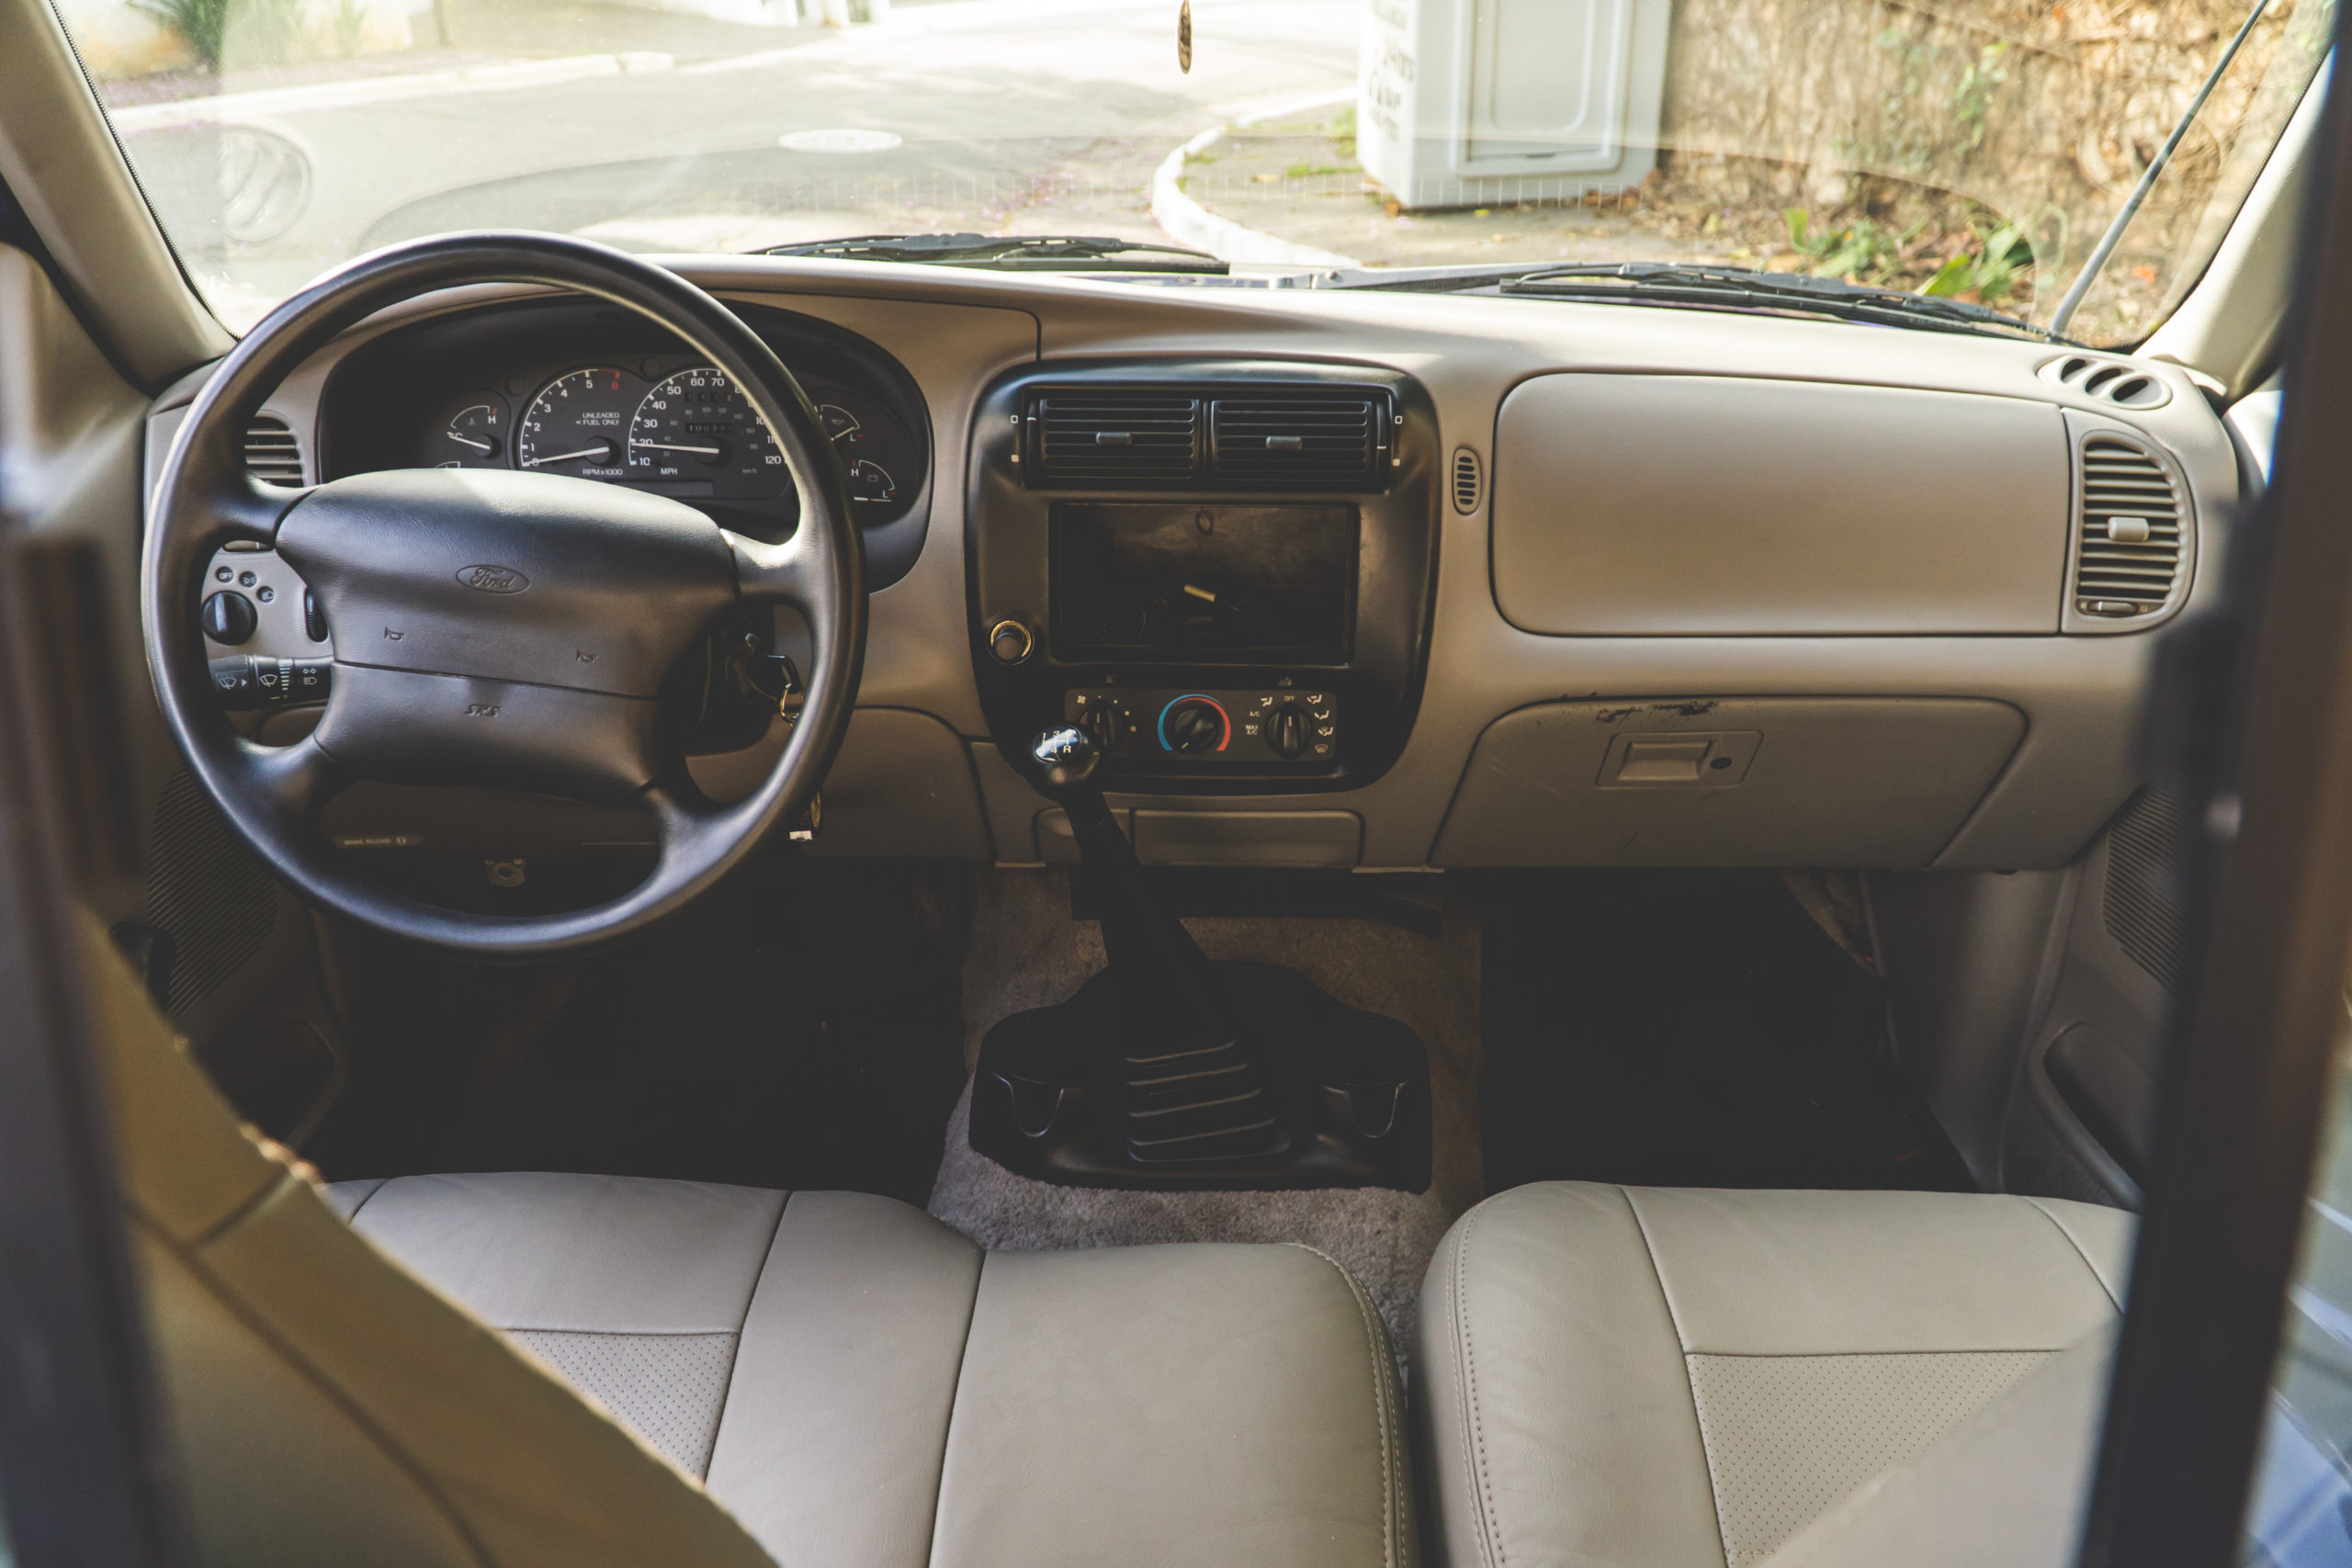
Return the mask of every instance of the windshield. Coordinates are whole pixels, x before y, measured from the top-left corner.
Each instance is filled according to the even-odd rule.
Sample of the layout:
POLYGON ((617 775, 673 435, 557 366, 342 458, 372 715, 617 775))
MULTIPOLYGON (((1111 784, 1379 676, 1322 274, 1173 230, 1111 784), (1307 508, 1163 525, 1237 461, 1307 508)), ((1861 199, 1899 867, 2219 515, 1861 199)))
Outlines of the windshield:
MULTIPOLYGON (((1084 235, 1209 253, 1242 273, 1363 282, 1351 269, 1690 261, 1831 277, 1991 307, 2043 325, 2248 18, 2250 0, 59 0, 64 18, 161 221, 215 310, 240 330, 319 272, 380 244, 458 228, 525 226, 575 233, 641 252, 744 252, 856 235, 1084 235)), ((2255 23, 2066 329, 2084 342, 2124 345, 2147 335, 2199 275, 2324 57, 2334 0, 2274 0, 2255 23)), ((1147 268, 1099 246, 1064 260, 1151 281, 1225 270, 1164 254, 1147 268)), ((1010 265, 986 248, 940 246, 876 258, 937 265, 1010 265)))

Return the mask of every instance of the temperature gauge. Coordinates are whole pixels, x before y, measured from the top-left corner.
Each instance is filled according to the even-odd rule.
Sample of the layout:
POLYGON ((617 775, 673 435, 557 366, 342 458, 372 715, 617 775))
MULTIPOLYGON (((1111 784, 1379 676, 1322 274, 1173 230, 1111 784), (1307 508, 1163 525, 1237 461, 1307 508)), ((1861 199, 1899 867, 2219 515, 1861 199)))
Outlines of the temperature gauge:
POLYGON ((469 394, 463 403, 443 420, 432 437, 430 459, 438 467, 452 468, 503 466, 506 452, 507 412, 504 401, 492 393, 479 391, 469 394))

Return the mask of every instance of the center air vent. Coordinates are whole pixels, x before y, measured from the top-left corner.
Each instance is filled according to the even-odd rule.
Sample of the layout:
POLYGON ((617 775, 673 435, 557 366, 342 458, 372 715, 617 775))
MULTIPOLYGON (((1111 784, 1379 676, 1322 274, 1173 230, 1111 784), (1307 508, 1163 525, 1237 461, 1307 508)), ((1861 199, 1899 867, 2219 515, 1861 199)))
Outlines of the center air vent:
POLYGON ((2140 444, 2117 435, 2102 434, 2086 437, 2081 447, 2081 499, 2071 605, 2079 615, 2102 620, 2136 619, 2153 615, 2168 606, 2180 584, 2188 516, 2183 499, 2167 468, 2140 444))
POLYGON ((1052 482, 1097 484, 1110 489, 1131 483, 1158 484, 1193 479, 1200 470, 1202 400, 1191 394, 1108 389, 1046 392, 1031 404, 1040 476, 1052 482))
POLYGON ((256 478, 267 483, 299 487, 304 483, 303 465, 296 436, 284 421, 266 415, 256 417, 246 429, 242 451, 246 468, 256 478))
POLYGON ((1317 489, 1355 489, 1374 480, 1385 401, 1367 395, 1324 395, 1302 392, 1216 398, 1211 406, 1211 446, 1215 474, 1222 480, 1252 486, 1306 486, 1317 489))
POLYGON ((1400 422, 1386 390, 1356 385, 1300 385, 1235 378, 1224 380, 1040 387, 1024 401, 1018 459, 1031 486, 1117 490, 1380 491, 1390 482, 1400 422))

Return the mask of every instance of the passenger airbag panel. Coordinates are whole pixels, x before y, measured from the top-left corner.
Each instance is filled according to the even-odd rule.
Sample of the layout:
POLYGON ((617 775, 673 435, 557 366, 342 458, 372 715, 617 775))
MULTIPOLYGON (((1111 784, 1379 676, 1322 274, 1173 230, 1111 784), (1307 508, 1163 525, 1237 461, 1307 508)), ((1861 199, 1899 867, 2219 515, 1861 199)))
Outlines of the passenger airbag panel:
POLYGON ((1497 605, 1521 630, 1554 635, 1801 635, 2055 633, 2064 595, 2071 484, 2064 423, 2054 406, 2023 400, 1871 387, 1751 378, 1566 373, 1538 376, 1511 392, 1498 412, 1493 468, 1492 561, 1497 605))

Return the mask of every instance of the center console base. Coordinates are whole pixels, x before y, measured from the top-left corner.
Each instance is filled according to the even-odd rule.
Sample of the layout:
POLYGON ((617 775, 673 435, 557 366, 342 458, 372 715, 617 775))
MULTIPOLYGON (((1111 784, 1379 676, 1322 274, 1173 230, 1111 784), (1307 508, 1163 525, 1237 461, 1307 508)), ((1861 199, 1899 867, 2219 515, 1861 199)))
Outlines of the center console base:
POLYGON ((1141 1115, 1129 1113, 1136 1083, 1159 1048, 1152 1031, 1122 1007, 1113 970, 1097 973, 1067 1002, 1007 1017, 985 1036, 973 1087, 970 1146, 1017 1174, 1064 1186, 1163 1190, 1280 1190, 1378 1187, 1418 1193, 1430 1186, 1432 1134, 1426 1048, 1411 1029, 1394 1019, 1348 1007, 1286 966, 1220 962, 1206 966, 1206 987, 1224 1017, 1243 1021, 1234 1041, 1211 1049, 1246 1057, 1269 1089, 1275 1128, 1247 1151, 1187 1160, 1151 1157, 1141 1115))

